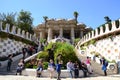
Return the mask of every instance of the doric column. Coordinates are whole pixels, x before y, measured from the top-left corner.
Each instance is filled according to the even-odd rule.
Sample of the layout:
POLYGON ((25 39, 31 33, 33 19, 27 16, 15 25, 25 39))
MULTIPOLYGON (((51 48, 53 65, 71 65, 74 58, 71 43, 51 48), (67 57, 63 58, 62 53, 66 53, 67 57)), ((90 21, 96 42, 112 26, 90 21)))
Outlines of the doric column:
POLYGON ((84 37, 83 36, 83 30, 80 30, 80 38, 84 37))
POLYGON ((63 28, 61 26, 60 29, 59 36, 62 37, 63 37, 63 28))
POLYGON ((72 44, 74 41, 74 37, 75 39, 74 34, 74 27, 71 27, 71 36, 72 44))
POLYGON ((48 34, 47 41, 51 40, 52 38, 52 28, 49 27, 48 30, 48 34))
POLYGON ((45 31, 40 31, 40 39, 45 39, 45 33, 46 35, 45 31))

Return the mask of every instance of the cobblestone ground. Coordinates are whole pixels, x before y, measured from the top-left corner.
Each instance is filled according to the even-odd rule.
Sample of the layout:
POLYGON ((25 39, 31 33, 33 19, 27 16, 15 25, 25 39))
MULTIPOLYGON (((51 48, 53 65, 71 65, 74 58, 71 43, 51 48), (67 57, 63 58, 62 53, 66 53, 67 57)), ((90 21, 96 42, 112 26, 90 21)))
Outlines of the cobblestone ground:
MULTIPOLYGON (((48 78, 39 78, 28 76, 22 76, 8 75, 2 75, 4 76, 0 75, 0 80, 58 80, 55 78, 52 79, 48 78)), ((61 80, 120 80, 120 75, 115 75, 117 76, 109 76, 105 77, 105 76, 94 77, 80 78, 74 79, 76 78, 70 79, 72 78, 61 78, 61 80)))

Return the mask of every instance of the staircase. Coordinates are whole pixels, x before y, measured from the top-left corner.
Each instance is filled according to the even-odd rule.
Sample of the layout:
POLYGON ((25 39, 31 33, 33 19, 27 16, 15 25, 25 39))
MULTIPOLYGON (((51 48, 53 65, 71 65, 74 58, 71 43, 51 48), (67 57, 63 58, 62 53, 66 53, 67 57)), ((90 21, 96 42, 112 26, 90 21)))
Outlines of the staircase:
POLYGON ((11 66, 11 71, 8 72, 7 70, 7 66, 6 66, 2 68, 0 68, 0 75, 15 75, 16 71, 16 68, 20 59, 19 59, 15 61, 14 61, 11 66))
MULTIPOLYGON (((91 64, 93 71, 93 75, 98 76, 103 76, 104 74, 101 68, 103 68, 101 67, 103 66, 98 63, 92 60, 91 59, 91 64)), ((78 49, 75 49, 77 57, 82 61, 85 61, 86 60, 86 56, 81 54, 80 54, 78 49)), ((115 74, 116 74, 116 73, 108 69, 107 72, 108 75, 115 74)))

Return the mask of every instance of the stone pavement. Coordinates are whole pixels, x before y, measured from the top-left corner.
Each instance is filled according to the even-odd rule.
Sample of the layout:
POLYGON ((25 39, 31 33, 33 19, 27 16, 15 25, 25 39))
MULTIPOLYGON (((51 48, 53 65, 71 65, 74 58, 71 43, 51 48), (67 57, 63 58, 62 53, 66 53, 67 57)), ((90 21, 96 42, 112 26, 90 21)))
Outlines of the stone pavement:
MULTIPOLYGON (((3 75, 5 76, 0 75, 0 80, 58 80, 55 78, 52 79, 48 78, 39 78, 28 76, 22 76, 8 75, 3 75)), ((74 79, 76 78, 70 79, 72 78, 61 78, 61 80, 120 80, 120 75, 114 75, 116 76, 111 75, 113 76, 102 76, 94 77, 80 78, 74 79)))

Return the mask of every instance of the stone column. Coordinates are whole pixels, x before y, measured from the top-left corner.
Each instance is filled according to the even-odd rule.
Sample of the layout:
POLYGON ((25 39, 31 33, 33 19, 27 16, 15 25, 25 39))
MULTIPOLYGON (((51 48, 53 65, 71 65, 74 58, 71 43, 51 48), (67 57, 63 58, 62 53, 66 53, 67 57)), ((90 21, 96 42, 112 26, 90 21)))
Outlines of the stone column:
POLYGON ((47 41, 51 40, 52 38, 52 28, 48 28, 48 34, 47 41))
POLYGON ((84 37, 83 36, 83 30, 80 30, 80 38, 84 37))
POLYGON ((59 36, 62 37, 63 37, 63 28, 61 26, 60 29, 59 36))
POLYGON ((43 33, 43 31, 40 31, 40 39, 43 39, 44 38, 43 33))
POLYGON ((71 38, 73 45, 74 43, 74 37, 75 39, 74 34, 74 27, 71 27, 71 38))

